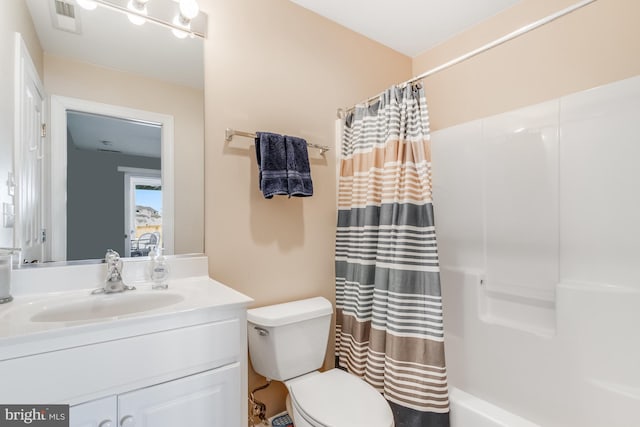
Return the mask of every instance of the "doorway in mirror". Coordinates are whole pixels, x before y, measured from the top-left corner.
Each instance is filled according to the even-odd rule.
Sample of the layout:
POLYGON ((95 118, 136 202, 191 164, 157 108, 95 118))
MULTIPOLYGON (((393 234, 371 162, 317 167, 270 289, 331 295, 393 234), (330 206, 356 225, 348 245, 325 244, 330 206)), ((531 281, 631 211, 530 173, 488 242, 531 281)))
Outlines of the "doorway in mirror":
POLYGON ((132 257, 148 256, 150 252, 162 247, 162 187, 159 169, 155 177, 152 170, 144 174, 133 171, 125 174, 125 224, 127 228, 125 247, 125 253, 132 257))
POLYGON ((146 256, 152 248, 164 248, 166 253, 173 254, 173 118, 167 115, 52 95, 52 195, 52 234, 51 243, 53 259, 66 261, 103 258, 106 249, 112 249, 124 256, 146 256), (151 194, 156 197, 142 198, 151 194))

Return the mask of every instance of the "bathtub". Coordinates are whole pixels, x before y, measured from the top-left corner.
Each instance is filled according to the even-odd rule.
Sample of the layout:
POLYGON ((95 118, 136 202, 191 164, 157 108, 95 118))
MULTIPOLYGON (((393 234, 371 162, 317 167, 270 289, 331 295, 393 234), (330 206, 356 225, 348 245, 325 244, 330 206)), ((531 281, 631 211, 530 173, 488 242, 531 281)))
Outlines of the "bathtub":
POLYGON ((450 427, 539 427, 540 426, 490 403, 456 388, 450 389, 450 427))

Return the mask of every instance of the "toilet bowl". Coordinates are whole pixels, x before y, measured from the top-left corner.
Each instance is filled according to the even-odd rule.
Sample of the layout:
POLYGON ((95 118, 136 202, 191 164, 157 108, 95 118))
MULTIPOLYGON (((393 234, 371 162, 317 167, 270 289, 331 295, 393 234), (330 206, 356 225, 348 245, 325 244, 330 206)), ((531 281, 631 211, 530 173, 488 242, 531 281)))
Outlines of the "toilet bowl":
POLYGON ((380 393, 362 379, 339 369, 332 369, 325 372, 318 372, 324 361, 333 309, 330 302, 324 298, 318 297, 304 300, 252 309, 247 311, 249 346, 249 354, 255 371, 270 380, 283 381, 288 390, 291 409, 290 415, 296 427, 394 427, 393 416, 390 406, 380 393))
POLYGON ((359 378, 339 369, 332 369, 322 373, 317 372, 285 382, 289 392, 295 427, 311 427, 340 426, 393 427, 393 417, 388 404, 381 394, 368 384, 359 378))

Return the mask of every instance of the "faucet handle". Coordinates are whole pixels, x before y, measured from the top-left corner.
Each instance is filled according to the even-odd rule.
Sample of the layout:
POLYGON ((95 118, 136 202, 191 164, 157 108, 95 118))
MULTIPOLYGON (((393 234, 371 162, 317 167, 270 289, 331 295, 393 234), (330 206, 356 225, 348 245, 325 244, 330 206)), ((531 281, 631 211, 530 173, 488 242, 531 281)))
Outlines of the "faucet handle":
POLYGON ((105 255, 105 261, 109 266, 114 265, 120 261, 120 257, 119 253, 111 249, 108 249, 105 255))
POLYGON ((112 249, 108 249, 105 255, 105 262, 107 265, 105 282, 103 288, 97 289, 92 292, 92 294, 104 293, 108 294, 113 293, 122 292, 126 290, 134 290, 135 286, 127 286, 122 279, 122 274, 123 262, 118 253, 112 249))
POLYGON ((123 263, 118 253, 112 249, 108 249, 105 258, 105 262, 107 266, 106 281, 107 283, 112 282, 122 282, 122 275, 121 277, 123 263))

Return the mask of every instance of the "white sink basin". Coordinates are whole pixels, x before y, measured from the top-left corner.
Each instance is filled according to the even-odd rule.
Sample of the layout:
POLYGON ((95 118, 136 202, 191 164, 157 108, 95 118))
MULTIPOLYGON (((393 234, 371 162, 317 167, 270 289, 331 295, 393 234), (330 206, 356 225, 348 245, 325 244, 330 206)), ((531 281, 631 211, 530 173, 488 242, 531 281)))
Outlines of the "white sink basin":
POLYGON ((83 321, 110 318, 153 310, 169 306, 183 301, 185 297, 176 293, 166 293, 162 291, 138 293, 132 291, 119 294, 99 295, 93 295, 74 301, 60 301, 43 307, 30 317, 30 322, 66 322, 83 321))

